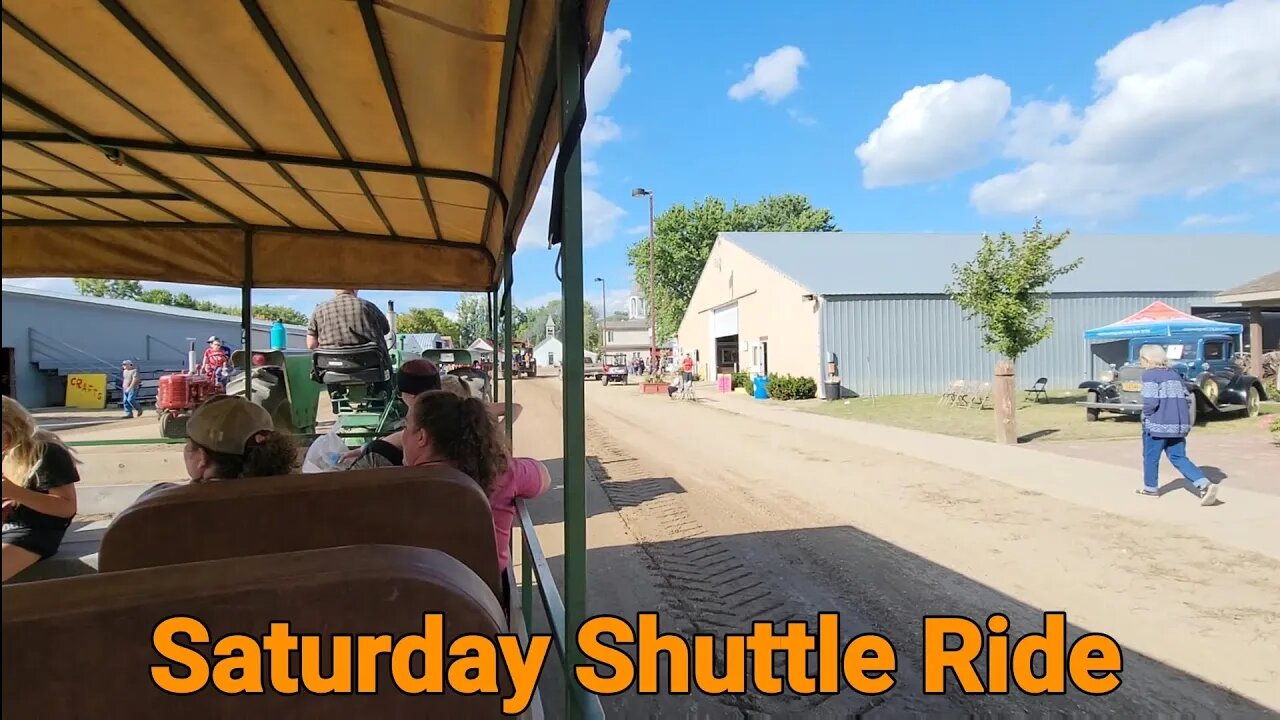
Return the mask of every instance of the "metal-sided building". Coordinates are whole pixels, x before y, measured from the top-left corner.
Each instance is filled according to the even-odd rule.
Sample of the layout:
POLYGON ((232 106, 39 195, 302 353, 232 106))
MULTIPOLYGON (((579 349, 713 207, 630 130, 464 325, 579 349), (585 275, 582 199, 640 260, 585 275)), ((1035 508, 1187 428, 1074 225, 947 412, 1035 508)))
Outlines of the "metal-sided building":
MULTIPOLYGON (((808 376, 822 383, 828 358, 834 354, 843 394, 877 395, 939 392, 953 381, 989 379, 996 357, 982 347, 979 329, 943 291, 952 278, 952 265, 970 261, 981 245, 981 235, 840 233, 721 233, 714 245, 678 331, 679 351, 694 353, 704 373, 750 371, 808 376)), ((1050 388, 1071 388, 1120 357, 1120 347, 1086 346, 1081 334, 1087 329, 1119 320, 1158 300, 1187 312, 1218 307, 1214 296, 1257 275, 1267 265, 1280 264, 1280 235, 1100 235, 1072 234, 1054 258, 1060 265, 1083 256, 1083 265, 1052 283, 1049 312, 1055 332, 1018 361, 1021 383, 1047 376, 1050 388), (1208 249, 1231 248, 1230 260, 1205 262, 1208 249)), ((1207 257, 1227 258, 1218 249, 1207 257)))
MULTIPOLYGON (((118 382, 121 360, 133 359, 144 376, 163 371, 181 370, 185 366, 189 339, 196 339, 198 352, 203 353, 207 338, 216 335, 235 348, 242 344, 240 317, 132 301, 87 297, 7 285, 3 286, 2 346, 6 381, 4 391, 28 407, 58 406, 65 401, 66 375, 74 373, 105 373, 118 382)), ((269 348, 271 322, 254 321, 253 347, 269 348)), ((287 325, 289 348, 305 348, 306 327, 287 325)))

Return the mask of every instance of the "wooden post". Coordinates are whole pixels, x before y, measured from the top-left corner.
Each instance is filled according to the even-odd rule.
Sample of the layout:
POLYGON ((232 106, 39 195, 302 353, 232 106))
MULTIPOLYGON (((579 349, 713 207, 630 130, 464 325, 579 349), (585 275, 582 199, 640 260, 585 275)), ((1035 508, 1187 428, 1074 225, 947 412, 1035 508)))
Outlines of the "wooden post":
POLYGON ((1263 349, 1262 306, 1254 306, 1249 309, 1250 364, 1249 373, 1255 377, 1261 379, 1263 375, 1263 349))
POLYGON ((993 401, 995 412, 996 434, 996 442, 1000 444, 1017 444, 1016 414, 1015 365, 1013 361, 1006 358, 999 361, 995 368, 993 388, 993 401))

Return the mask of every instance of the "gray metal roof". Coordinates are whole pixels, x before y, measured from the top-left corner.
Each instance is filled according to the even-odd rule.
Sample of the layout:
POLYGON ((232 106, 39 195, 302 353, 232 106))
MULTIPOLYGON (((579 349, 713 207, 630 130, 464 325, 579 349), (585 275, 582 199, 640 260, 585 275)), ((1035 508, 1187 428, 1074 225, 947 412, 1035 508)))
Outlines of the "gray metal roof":
MULTIPOLYGON (((4 294, 11 293, 60 301, 127 309, 142 312, 230 323, 240 326, 240 317, 236 315, 228 315, 195 310, 184 308, 137 301, 77 295, 7 284, 2 287, 4 294)), ((253 327, 269 329, 273 322, 254 318, 253 327)), ((304 326, 286 324, 285 327, 297 330, 307 330, 304 326)))
MULTIPOLYGON (((970 261, 981 243, 981 234, 729 232, 719 237, 747 252, 817 295, 874 294, 940 294, 952 277, 951 265, 970 261)), ((1085 261, 1077 270, 1055 281, 1050 290, 1060 293, 1214 292, 1243 283, 1256 276, 1259 266, 1280 260, 1280 235, 1208 234, 1128 235, 1071 234, 1056 256, 1060 264, 1084 256, 1085 261), (1251 262, 1240 262, 1239 258, 1257 258, 1251 262)))

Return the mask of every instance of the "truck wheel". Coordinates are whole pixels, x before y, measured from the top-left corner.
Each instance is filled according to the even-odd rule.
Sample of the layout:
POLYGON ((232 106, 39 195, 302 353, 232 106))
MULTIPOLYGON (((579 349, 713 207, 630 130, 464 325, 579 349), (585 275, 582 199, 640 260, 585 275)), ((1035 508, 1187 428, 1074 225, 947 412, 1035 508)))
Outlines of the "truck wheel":
MULTIPOLYGON (((1086 408, 1086 422, 1095 422, 1099 419, 1100 413, 1100 409, 1089 407, 1091 408, 1086 408)), ((1087 393, 1086 398, 1088 402, 1094 403, 1098 402, 1098 397, 1097 393, 1092 391, 1087 393)))
POLYGON ((602 384, 602 385, 607 387, 609 383, 609 377, 605 376, 601 378, 602 384))
POLYGON ((1260 413, 1260 396, 1257 388, 1252 386, 1248 390, 1247 394, 1245 415, 1250 418, 1257 417, 1260 413))
POLYGON ((1189 424, 1193 427, 1197 425, 1199 413, 1199 399, 1197 395, 1193 394, 1192 393, 1189 410, 1189 424))

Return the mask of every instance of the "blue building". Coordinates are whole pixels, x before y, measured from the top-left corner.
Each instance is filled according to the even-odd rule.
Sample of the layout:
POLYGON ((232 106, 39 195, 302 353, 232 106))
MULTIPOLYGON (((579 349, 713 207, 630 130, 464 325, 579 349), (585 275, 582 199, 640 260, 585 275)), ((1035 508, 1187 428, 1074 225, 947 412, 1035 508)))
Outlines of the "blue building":
MULTIPOLYGON (((185 368, 188 347, 193 340, 202 355, 207 337, 218 336, 233 349, 243 345, 239 317, 131 301, 89 297, 3 285, 2 343, 3 347, 4 392, 29 407, 61 406, 65 399, 66 375, 73 373, 105 373, 117 381, 122 359, 133 359, 144 378, 185 368)), ((254 321, 253 346, 268 348, 272 321, 254 321)), ((305 348, 306 327, 288 325, 288 347, 305 348)))

